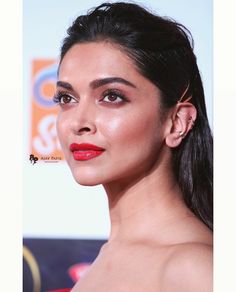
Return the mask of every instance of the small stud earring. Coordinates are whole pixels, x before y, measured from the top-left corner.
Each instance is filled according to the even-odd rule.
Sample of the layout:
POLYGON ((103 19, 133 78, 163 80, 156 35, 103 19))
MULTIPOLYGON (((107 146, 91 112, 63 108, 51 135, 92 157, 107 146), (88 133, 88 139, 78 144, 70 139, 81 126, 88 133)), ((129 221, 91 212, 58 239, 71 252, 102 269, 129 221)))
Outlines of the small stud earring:
POLYGON ((179 132, 179 137, 183 137, 184 136, 184 132, 182 131, 179 132))

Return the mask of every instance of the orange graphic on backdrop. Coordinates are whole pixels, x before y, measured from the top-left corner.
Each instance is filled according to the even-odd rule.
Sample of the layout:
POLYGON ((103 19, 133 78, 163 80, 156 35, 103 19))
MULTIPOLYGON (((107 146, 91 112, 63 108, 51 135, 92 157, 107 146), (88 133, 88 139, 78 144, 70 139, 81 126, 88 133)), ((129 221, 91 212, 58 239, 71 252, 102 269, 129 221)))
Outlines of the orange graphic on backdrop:
POLYGON ((58 107, 52 102, 52 98, 55 92, 56 72, 57 68, 57 64, 55 60, 32 60, 32 88, 31 111, 31 137, 30 144, 31 153, 43 160, 44 157, 51 158, 63 158, 63 156, 59 143, 56 132, 56 119, 58 111, 58 107))

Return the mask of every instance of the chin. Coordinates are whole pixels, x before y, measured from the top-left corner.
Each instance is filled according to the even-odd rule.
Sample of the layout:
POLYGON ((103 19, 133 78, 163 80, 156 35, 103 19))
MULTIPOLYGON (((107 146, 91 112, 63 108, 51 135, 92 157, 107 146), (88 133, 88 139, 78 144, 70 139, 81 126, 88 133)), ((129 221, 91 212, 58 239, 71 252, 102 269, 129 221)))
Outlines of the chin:
POLYGON ((85 178, 84 180, 80 179, 75 179, 78 184, 82 186, 92 186, 90 187, 99 185, 101 184, 94 181, 92 181, 88 179, 86 180, 85 178))
POLYGON ((72 174, 75 180, 79 185, 86 186, 94 186, 102 184, 102 180, 100 176, 95 173, 87 173, 86 171, 76 170, 72 171, 71 169, 72 173, 72 174))

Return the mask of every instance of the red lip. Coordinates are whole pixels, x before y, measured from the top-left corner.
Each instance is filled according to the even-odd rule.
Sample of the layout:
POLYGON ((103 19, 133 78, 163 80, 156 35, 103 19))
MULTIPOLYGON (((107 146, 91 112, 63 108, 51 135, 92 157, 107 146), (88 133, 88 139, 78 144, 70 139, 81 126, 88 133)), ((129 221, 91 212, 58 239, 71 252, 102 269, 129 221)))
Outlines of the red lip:
POLYGON ((92 144, 84 143, 81 144, 73 143, 70 146, 70 151, 74 152, 73 153, 73 156, 75 160, 82 161, 88 160, 96 157, 102 154, 105 149, 102 148, 92 144))

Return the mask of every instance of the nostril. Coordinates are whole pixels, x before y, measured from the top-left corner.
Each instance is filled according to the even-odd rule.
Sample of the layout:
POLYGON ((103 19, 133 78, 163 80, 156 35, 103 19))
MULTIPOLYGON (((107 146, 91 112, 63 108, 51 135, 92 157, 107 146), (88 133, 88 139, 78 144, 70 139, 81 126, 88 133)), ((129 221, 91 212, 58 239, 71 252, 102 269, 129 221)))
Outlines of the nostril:
POLYGON ((79 125, 79 123, 72 125, 73 126, 72 130, 75 135, 79 135, 94 134, 96 132, 96 128, 95 124, 91 123, 85 123, 81 125, 79 125))
POLYGON ((81 128, 78 132, 79 133, 90 132, 91 131, 89 127, 85 127, 81 128))

